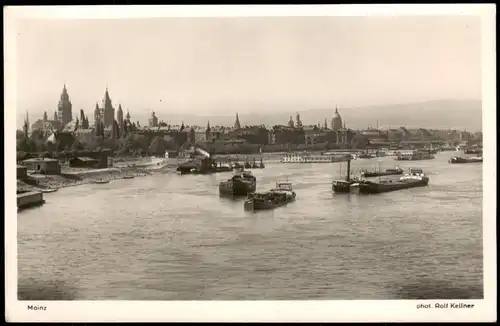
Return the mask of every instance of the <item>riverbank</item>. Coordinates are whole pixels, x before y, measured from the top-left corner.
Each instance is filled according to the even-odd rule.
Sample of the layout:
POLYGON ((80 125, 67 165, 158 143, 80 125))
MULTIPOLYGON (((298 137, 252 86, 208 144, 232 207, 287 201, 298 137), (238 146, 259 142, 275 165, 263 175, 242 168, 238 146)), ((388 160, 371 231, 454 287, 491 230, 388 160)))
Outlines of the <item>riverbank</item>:
POLYGON ((56 189, 75 186, 92 183, 98 180, 102 180, 111 181, 128 177, 141 177, 154 174, 169 173, 174 171, 170 165, 162 165, 148 168, 111 168, 95 170, 84 170, 73 172, 68 172, 57 175, 28 175, 28 177, 22 180, 17 181, 17 192, 34 191, 38 191, 44 189, 56 189))

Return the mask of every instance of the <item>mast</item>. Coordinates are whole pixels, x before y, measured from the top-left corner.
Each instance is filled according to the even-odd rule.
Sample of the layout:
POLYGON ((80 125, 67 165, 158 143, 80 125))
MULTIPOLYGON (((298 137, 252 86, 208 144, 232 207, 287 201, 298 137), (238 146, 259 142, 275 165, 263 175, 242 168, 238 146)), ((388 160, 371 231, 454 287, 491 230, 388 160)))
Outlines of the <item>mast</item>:
POLYGON ((350 161, 351 161, 350 157, 348 157, 347 164, 347 172, 346 181, 349 181, 350 179, 350 161))

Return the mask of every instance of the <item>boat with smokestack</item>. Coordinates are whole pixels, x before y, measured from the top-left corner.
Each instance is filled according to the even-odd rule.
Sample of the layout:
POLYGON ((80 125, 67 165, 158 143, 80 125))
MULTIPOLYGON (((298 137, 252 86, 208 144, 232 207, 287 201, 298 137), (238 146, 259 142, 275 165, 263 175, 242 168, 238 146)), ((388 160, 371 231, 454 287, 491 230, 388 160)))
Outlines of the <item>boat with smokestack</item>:
POLYGON ((352 192, 364 194, 375 194, 394 191, 417 187, 427 186, 429 181, 429 177, 420 169, 410 169, 409 173, 403 176, 398 180, 380 180, 377 182, 368 181, 364 180, 363 182, 353 183, 350 187, 352 192))
POLYGON ((177 173, 182 175, 187 174, 207 174, 221 172, 228 172, 233 170, 233 168, 229 166, 222 166, 222 164, 218 165, 216 161, 212 159, 211 155, 206 151, 196 146, 192 146, 191 149, 192 155, 195 157, 188 161, 181 164, 176 169, 177 173), (198 156, 195 155, 198 154, 198 156))
POLYGON ((229 179, 220 183, 219 186, 219 194, 223 196, 229 196, 233 197, 240 196, 246 196, 250 193, 255 192, 256 188, 256 178, 250 171, 246 171, 242 169, 238 171, 229 179))
POLYGON ((355 183, 364 182, 358 178, 351 178, 350 171, 350 169, 351 159, 347 160, 347 171, 346 176, 344 180, 336 180, 332 182, 332 189, 334 193, 349 193, 352 191, 351 190, 350 186, 355 183))
POLYGON ((248 211, 267 210, 274 209, 283 206, 296 200, 296 194, 292 187, 292 183, 287 181, 285 182, 277 182, 276 187, 266 192, 258 192, 250 193, 244 203, 244 210, 248 211))

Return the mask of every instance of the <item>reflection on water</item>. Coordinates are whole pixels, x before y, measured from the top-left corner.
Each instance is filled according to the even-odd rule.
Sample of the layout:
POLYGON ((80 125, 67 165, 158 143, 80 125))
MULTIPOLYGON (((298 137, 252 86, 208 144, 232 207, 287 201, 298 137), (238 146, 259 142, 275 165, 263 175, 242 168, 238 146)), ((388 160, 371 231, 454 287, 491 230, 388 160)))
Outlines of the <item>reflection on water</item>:
MULTIPOLYGON (((114 181, 104 185, 91 184, 65 189, 44 196, 48 202, 38 209, 21 212, 18 217, 19 299, 46 299, 158 300, 355 299, 482 298, 482 165, 447 165, 448 153, 439 153, 435 161, 395 162, 392 157, 383 158, 382 169, 398 164, 403 168, 420 167, 430 174, 430 186, 385 194, 364 196, 331 194, 331 181, 339 177, 340 164, 284 165, 268 163, 263 170, 255 170, 258 190, 267 190, 286 177, 293 182, 298 201, 272 211, 252 213, 244 211, 242 201, 218 197, 218 183, 231 174, 180 176, 173 174, 114 181)), ((374 160, 355 160, 352 168, 374 168, 379 164, 374 160)))

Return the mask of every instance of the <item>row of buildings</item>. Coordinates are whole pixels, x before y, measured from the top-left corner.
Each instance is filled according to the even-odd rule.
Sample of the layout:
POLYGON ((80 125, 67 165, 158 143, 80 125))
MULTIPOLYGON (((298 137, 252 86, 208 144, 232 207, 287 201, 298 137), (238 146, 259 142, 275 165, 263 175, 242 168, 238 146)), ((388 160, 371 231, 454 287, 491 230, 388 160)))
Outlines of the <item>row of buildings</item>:
MULTIPOLYGON (((64 85, 53 120, 48 118, 47 112, 31 126, 31 130, 42 129, 49 138, 55 134, 70 133, 82 142, 88 142, 97 137, 110 138, 114 139, 122 137, 131 132, 145 136, 151 140, 156 137, 167 139, 180 146, 186 143, 191 144, 211 143, 216 144, 236 144, 241 143, 267 145, 312 145, 326 143, 343 148, 354 146, 388 146, 395 143, 402 143, 427 144, 433 141, 463 142, 464 141, 479 140, 483 136, 460 131, 434 131, 420 128, 411 130, 404 127, 382 130, 377 129, 355 130, 348 128, 337 108, 328 123, 327 117, 323 126, 317 125, 304 125, 298 113, 294 121, 291 115, 287 124, 274 126, 270 128, 263 126, 242 126, 237 113, 233 126, 211 126, 208 120, 206 127, 182 125, 169 125, 159 120, 154 111, 149 119, 147 126, 140 126, 139 122, 135 123, 131 121, 131 117, 129 111, 125 116, 120 103, 116 112, 107 88, 105 91, 101 106, 97 102, 94 111, 92 124, 81 109, 79 118, 73 118, 72 106, 66 85, 64 85)), ((24 131, 28 135, 29 121, 26 116, 24 131)))

